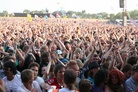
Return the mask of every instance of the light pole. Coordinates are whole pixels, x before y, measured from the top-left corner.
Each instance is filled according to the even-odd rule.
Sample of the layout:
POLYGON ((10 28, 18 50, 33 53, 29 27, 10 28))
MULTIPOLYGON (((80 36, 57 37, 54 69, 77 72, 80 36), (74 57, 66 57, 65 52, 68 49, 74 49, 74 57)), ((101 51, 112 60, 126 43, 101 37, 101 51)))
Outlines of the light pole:
POLYGON ((124 5, 122 13, 123 16, 122 17, 123 22, 122 20, 122 25, 125 26, 127 25, 127 11, 126 0, 122 0, 124 1, 124 3, 123 1, 124 5))

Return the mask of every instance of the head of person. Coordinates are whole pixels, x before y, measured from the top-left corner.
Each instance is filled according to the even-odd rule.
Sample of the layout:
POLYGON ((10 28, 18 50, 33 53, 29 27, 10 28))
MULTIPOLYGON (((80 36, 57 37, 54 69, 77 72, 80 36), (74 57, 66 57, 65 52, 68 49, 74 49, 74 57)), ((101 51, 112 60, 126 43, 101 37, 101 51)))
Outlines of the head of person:
POLYGON ((137 64, 138 58, 134 56, 130 56, 127 60, 127 63, 132 65, 132 66, 136 64, 137 64))
POLYGON ((138 83, 138 65, 134 65, 132 68, 132 76, 136 83, 138 83))
POLYGON ((72 69, 67 69, 64 74, 64 81, 69 90, 74 90, 75 88, 75 84, 77 75, 76 74, 74 70, 72 69))
POLYGON ((11 61, 15 63, 16 59, 15 61, 16 57, 14 56, 6 55, 8 56, 5 56, 2 60, 3 64, 4 63, 8 61, 11 61))
POLYGON ((76 61, 74 60, 70 60, 66 67, 66 69, 73 69, 76 73, 77 76, 79 73, 79 67, 76 61))
POLYGON ((109 80, 108 81, 109 85, 121 85, 124 81, 125 77, 123 73, 124 72, 119 71, 121 70, 114 69, 110 71, 109 76, 109 80))
POLYGON ((79 83, 79 92, 90 92, 90 91, 92 88, 91 82, 87 79, 82 79, 79 83))
POLYGON ((36 79, 38 75, 39 69, 40 68, 39 64, 35 62, 31 62, 28 67, 28 69, 31 69, 34 73, 34 79, 36 79))
POLYGON ((44 52, 48 52, 48 46, 44 45, 40 47, 40 53, 42 54, 44 52))
POLYGON ((25 39, 21 44, 20 48, 23 50, 24 46, 28 46, 28 43, 25 39))
POLYGON ((71 45, 69 41, 65 41, 64 44, 67 50, 71 51, 72 49, 71 45))
POLYGON ((99 66, 98 62, 91 62, 91 64, 90 62, 88 66, 89 70, 89 76, 94 77, 96 73, 100 68, 100 64, 99 66))
POLYGON ((64 78, 65 67, 63 65, 59 64, 58 63, 55 67, 54 72, 55 76, 57 79, 58 80, 63 80, 64 78))
POLYGON ((6 61, 8 62, 4 63, 4 69, 3 67, 4 71, 4 74, 7 76, 16 75, 17 74, 16 67, 15 63, 10 61, 6 61))
POLYGON ((104 86, 104 85, 107 81, 108 75, 108 71, 103 69, 101 69, 97 71, 94 77, 94 82, 96 86, 104 86))
POLYGON ((81 49, 80 48, 76 48, 74 54, 75 52, 76 59, 80 59, 81 57, 81 49))
POLYGON ((49 54, 49 52, 45 52, 45 50, 42 54, 41 52, 41 62, 44 63, 48 63, 49 59, 48 60, 49 54))
POLYGON ((22 51, 26 53, 29 49, 29 47, 30 46, 26 45, 24 46, 22 51))
POLYGON ((132 70, 132 65, 128 64, 124 65, 124 66, 122 70, 123 74, 124 72, 125 78, 126 79, 127 79, 131 76, 132 70))
POLYGON ((9 55, 14 55, 15 53, 15 52, 14 48, 10 46, 8 50, 9 55))
POLYGON ((79 67, 80 70, 84 65, 80 59, 76 59, 76 61, 79 67))
POLYGON ((34 78, 34 72, 30 69, 26 69, 22 71, 21 74, 21 79, 23 84, 28 84, 29 82, 30 86, 33 82, 34 78))
POLYGON ((41 74, 44 75, 46 73, 47 67, 48 66, 44 65, 41 67, 41 74))

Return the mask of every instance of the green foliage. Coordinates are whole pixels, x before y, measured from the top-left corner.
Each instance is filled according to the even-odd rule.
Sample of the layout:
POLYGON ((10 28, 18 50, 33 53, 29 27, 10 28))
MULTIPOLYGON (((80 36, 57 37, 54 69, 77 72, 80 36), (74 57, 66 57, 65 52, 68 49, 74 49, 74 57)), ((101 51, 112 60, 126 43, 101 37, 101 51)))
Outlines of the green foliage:
MULTIPOLYGON (((108 19, 113 20, 118 19, 122 19, 122 12, 118 12, 115 16, 115 14, 109 14, 105 12, 98 13, 92 14, 86 12, 86 10, 81 10, 83 11, 78 12, 80 11, 71 11, 65 12, 64 10, 64 15, 66 12, 66 14, 68 18, 72 18, 72 15, 75 14, 77 15, 75 16, 79 16, 81 18, 85 18, 98 19, 100 17, 100 19, 108 19), (100 13, 100 16, 99 15, 100 13)), ((127 15, 128 19, 131 18, 138 20, 138 15, 137 17, 138 13, 138 10, 132 10, 134 11, 127 12, 127 15)), ((31 11, 27 9, 26 9, 22 12, 25 13, 47 13, 45 12, 47 11, 43 10, 38 11, 40 10, 31 11)), ((4 11, 0 12, 0 16, 5 16, 9 15, 8 12, 9 11, 3 10, 4 11)), ((54 11, 53 14, 56 14, 57 11, 54 11)), ((58 12, 60 12, 59 10, 58 12)))

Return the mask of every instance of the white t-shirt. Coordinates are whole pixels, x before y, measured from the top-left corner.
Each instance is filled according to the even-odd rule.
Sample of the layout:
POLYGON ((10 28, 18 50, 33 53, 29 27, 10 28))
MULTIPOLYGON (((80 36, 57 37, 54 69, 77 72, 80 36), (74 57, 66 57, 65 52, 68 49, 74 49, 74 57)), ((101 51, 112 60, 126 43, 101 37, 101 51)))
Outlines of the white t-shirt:
POLYGON ((67 88, 62 88, 61 90, 60 88, 58 92, 75 92, 75 90, 70 90, 67 88))
POLYGON ((7 81, 7 76, 6 76, 3 78, 6 90, 6 92, 16 92, 17 88, 22 85, 23 85, 21 81, 20 75, 16 74, 14 77, 14 79, 10 81, 8 79, 7 81))
POLYGON ((42 82, 43 84, 44 82, 43 78, 42 78, 38 76, 37 77, 35 80, 40 86, 42 82))
POLYGON ((23 85, 19 87, 18 88, 16 92, 30 92, 35 88, 39 91, 37 92, 42 92, 39 85, 36 81, 33 81, 31 90, 29 90, 23 85))

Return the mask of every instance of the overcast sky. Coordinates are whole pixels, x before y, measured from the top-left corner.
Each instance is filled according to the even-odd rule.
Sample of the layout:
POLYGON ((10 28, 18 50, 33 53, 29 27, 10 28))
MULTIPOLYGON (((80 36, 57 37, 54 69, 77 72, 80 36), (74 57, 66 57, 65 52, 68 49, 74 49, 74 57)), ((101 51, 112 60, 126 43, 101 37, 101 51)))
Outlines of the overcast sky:
MULTIPOLYGON (((6 10, 11 13, 16 12, 23 12, 24 9, 28 9, 32 11, 35 10, 39 10, 46 9, 46 8, 51 12, 58 10, 61 10, 61 8, 65 10, 66 11, 72 10, 73 11, 79 11, 86 10, 87 13, 97 13, 102 12, 113 13, 117 13, 122 11, 122 10, 119 6, 119 0, 0 0, 0 12, 3 12, 1 11, 6 10)), ((127 0, 127 9, 128 11, 136 9, 138 9, 138 0, 127 0)))

